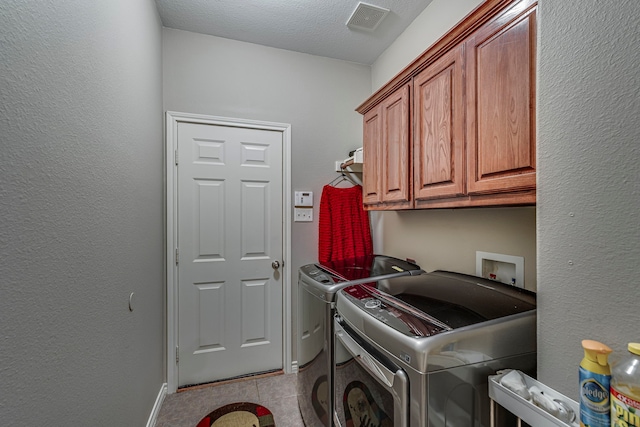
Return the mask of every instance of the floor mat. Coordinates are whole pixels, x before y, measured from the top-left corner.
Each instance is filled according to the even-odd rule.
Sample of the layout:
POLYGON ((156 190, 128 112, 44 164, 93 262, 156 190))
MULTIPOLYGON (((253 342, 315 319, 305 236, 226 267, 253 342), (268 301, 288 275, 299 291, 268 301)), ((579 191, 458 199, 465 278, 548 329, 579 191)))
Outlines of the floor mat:
POLYGON ((274 427, 275 425, 272 414, 268 409, 263 406, 252 403, 243 402, 226 405, 215 410, 206 416, 198 423, 196 427, 274 427))

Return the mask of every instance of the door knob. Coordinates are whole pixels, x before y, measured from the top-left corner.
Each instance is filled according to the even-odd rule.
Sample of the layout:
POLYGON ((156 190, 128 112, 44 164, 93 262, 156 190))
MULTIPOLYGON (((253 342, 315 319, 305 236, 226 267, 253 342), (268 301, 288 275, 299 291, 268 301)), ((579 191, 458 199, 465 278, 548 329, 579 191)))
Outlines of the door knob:
POLYGON ((275 270, 279 269, 280 265, 280 262, 276 260, 272 262, 272 265, 271 263, 273 269, 275 270))

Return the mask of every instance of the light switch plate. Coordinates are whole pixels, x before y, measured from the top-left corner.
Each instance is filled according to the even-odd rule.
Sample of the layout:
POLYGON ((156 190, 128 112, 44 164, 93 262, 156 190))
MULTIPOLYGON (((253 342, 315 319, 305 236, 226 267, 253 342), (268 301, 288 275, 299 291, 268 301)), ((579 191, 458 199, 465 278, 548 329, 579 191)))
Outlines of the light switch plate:
POLYGON ((312 222, 313 220, 313 208, 294 208, 294 222, 312 222))

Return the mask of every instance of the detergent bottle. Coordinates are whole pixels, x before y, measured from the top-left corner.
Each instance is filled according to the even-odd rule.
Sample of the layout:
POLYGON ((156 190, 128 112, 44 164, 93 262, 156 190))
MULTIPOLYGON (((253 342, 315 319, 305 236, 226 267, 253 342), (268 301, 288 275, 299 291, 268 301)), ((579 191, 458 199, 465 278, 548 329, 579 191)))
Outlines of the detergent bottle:
POLYGON ((629 353, 626 358, 612 368, 611 388, 611 427, 640 427, 640 343, 628 343, 628 349, 629 353))
POLYGON ((583 340, 582 345, 584 352, 584 357, 581 362, 579 368, 580 402, 580 427, 609 427, 611 422, 610 411, 610 389, 611 371, 608 362, 608 356, 612 350, 607 346, 599 342, 591 340, 583 340))

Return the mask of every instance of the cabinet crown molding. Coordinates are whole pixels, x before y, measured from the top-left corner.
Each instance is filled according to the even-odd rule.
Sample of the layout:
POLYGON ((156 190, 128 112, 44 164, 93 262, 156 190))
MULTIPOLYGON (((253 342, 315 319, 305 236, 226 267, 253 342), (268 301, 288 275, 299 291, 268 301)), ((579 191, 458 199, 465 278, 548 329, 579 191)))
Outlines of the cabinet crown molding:
MULTIPOLYGON (((357 113, 364 114, 373 108, 384 99, 403 85, 408 83, 412 78, 462 41, 477 29, 500 13, 517 5, 519 9, 523 8, 528 9, 537 4, 537 0, 523 0, 519 1, 509 0, 487 0, 478 6, 466 16, 448 32, 439 39, 389 81, 356 108, 357 113)), ((523 11, 518 10, 518 14, 523 11)))

